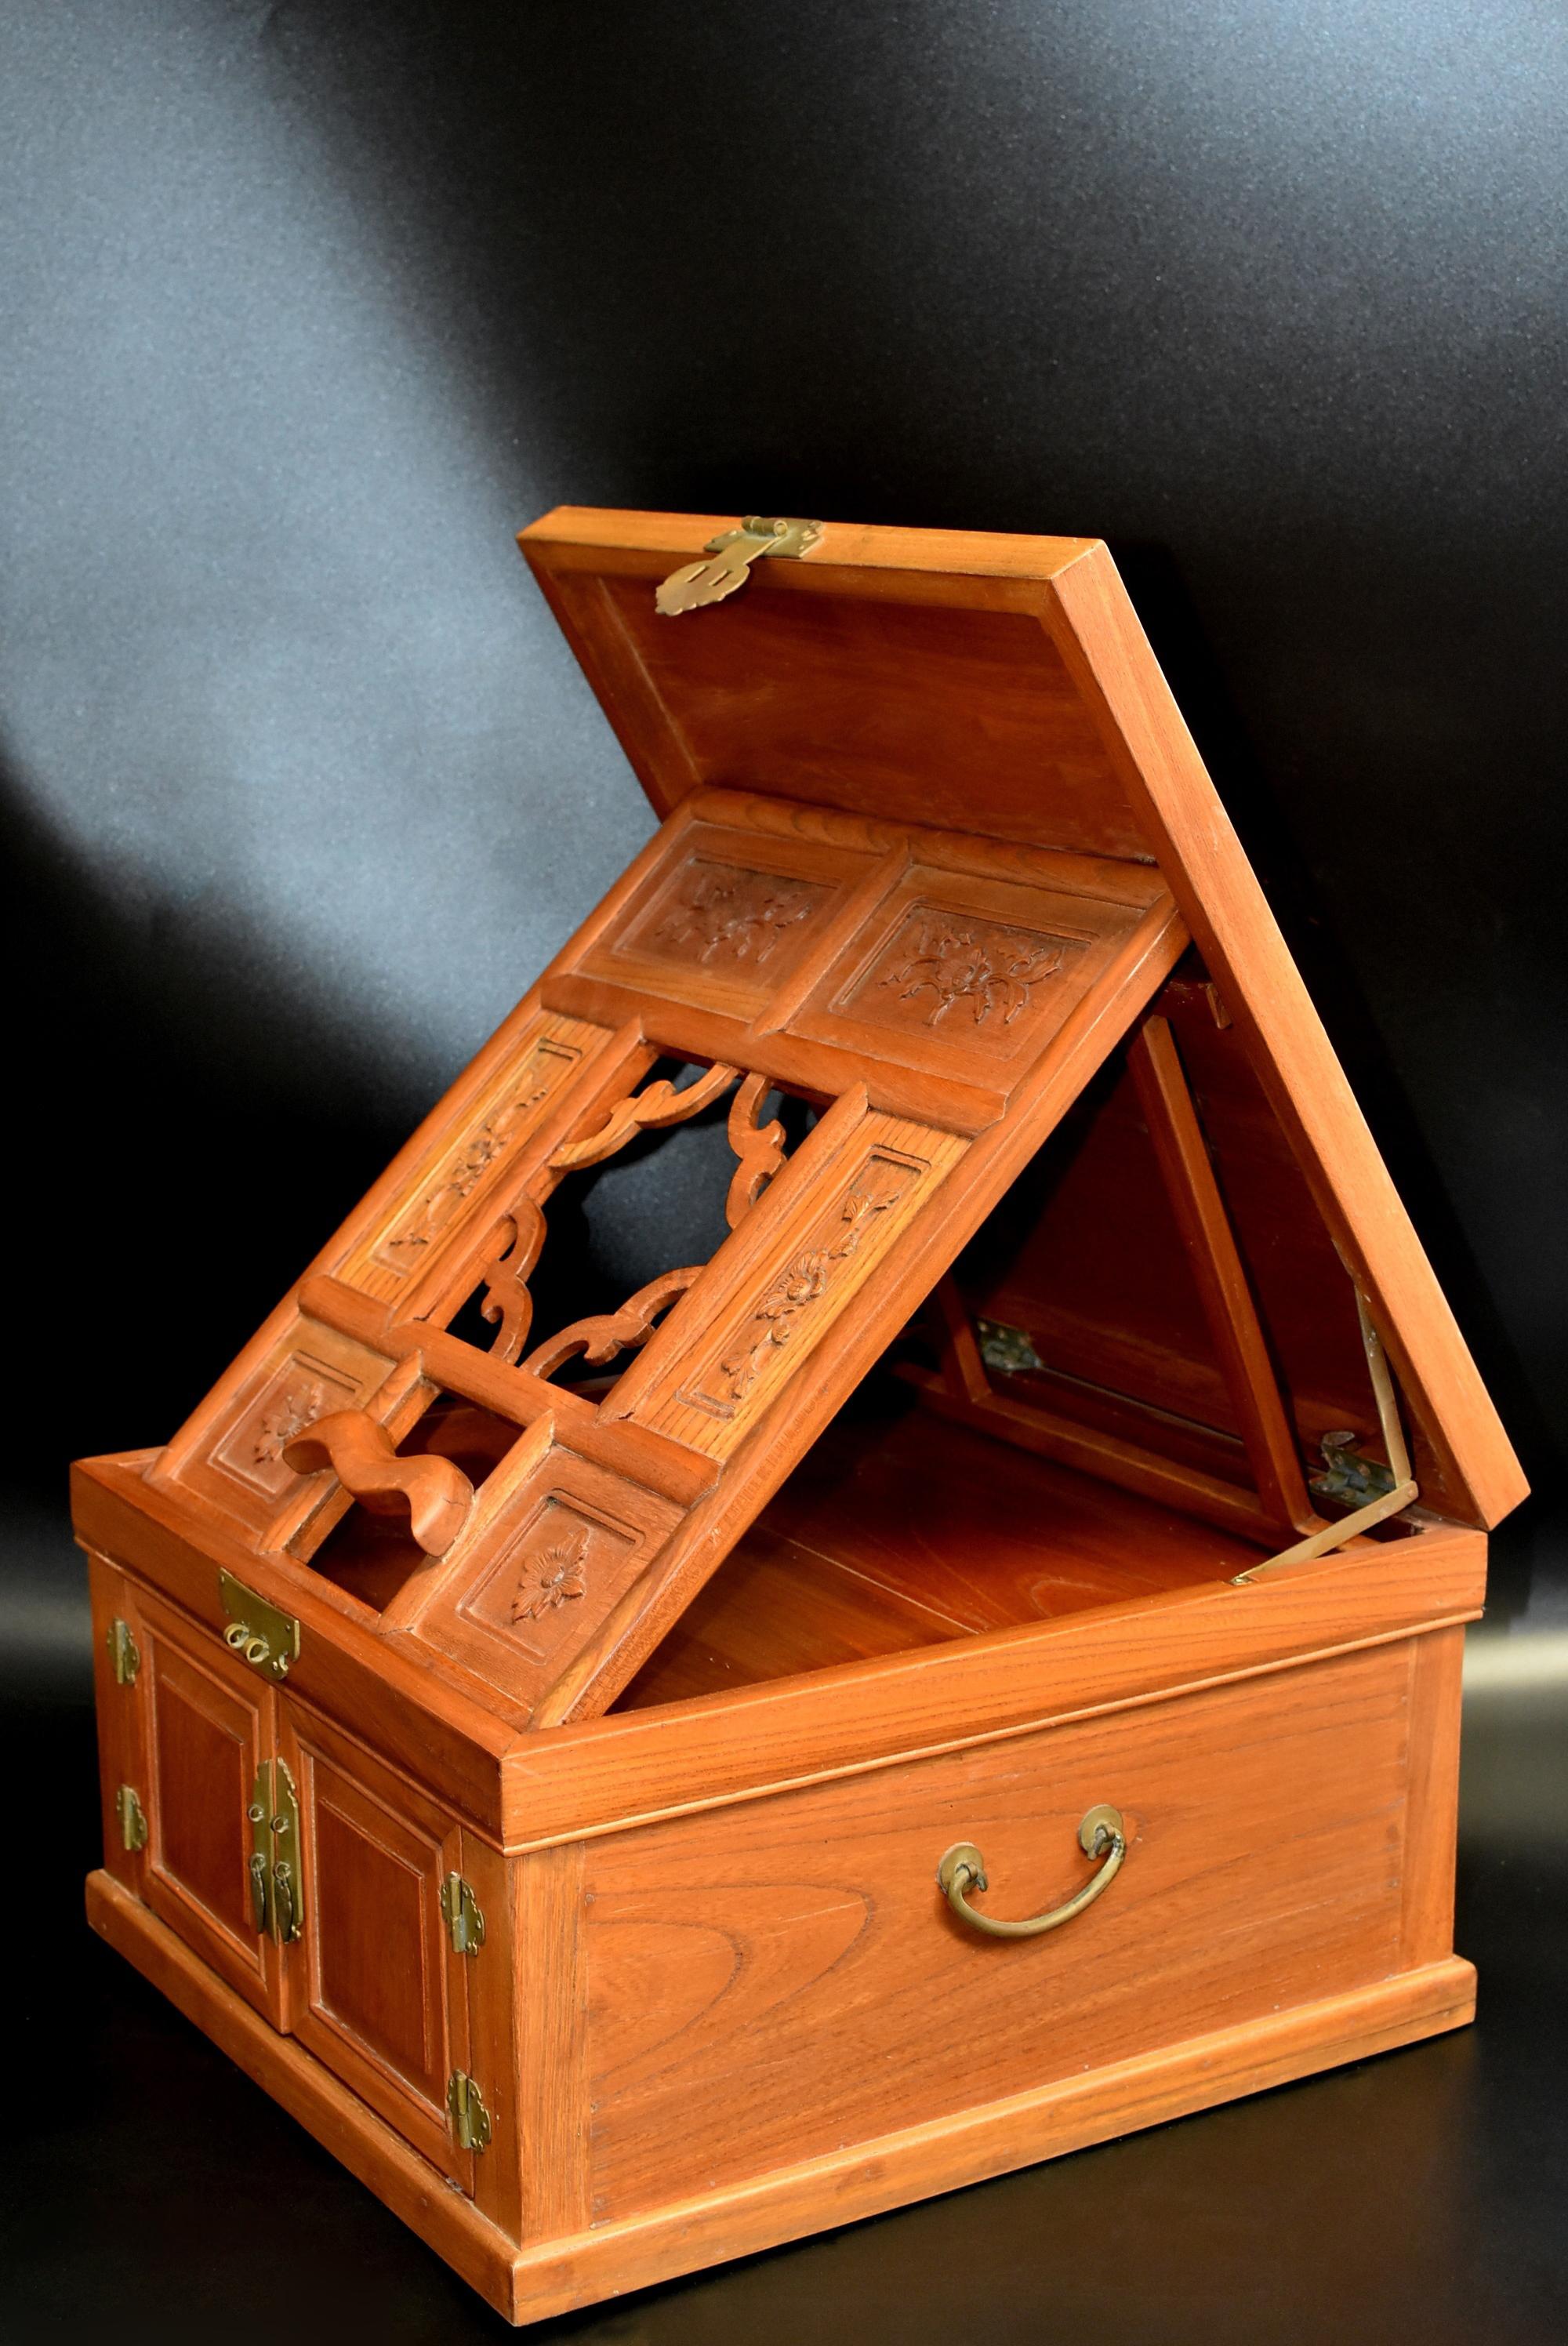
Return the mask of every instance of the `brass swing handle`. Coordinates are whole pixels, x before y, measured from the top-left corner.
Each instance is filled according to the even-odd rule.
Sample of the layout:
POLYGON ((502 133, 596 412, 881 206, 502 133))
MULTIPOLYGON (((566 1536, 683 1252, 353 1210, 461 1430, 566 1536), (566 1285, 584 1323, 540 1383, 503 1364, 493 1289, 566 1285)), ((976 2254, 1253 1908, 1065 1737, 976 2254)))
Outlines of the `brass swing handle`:
POLYGON ((1104 1861, 1095 1877, 1064 1903, 1042 1915, 1013 1923, 982 1914, 967 1903, 967 1892, 985 1892, 988 1883, 981 1851, 970 1842, 952 1845, 940 1860, 936 1881, 954 1913, 977 1931, 988 1935, 1007 1938, 1031 1937, 1054 1930, 1075 1917, 1104 1893, 1123 1865, 1127 1847, 1122 1813, 1110 1804, 1094 1806, 1082 1820, 1077 1839, 1085 1856, 1104 1861))

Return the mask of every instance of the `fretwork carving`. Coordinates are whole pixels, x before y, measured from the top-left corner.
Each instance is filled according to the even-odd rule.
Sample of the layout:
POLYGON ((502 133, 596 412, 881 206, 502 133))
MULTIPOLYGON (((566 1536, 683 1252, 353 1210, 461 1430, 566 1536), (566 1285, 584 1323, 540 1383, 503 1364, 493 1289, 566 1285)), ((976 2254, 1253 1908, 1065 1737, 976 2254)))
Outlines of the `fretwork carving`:
POLYGON ((740 1069, 721 1062, 713 1065, 693 1083, 678 1091, 671 1080, 664 1077, 615 1103, 596 1133, 558 1147, 548 1160, 553 1170, 570 1170, 597 1163, 614 1154, 641 1130, 674 1126, 690 1119, 718 1098, 738 1079, 740 1069))
POLYGON ((670 1271, 642 1287, 615 1312, 588 1316, 566 1327, 531 1353, 523 1366, 535 1375, 547 1379, 568 1360, 579 1352, 591 1364, 604 1364, 623 1351, 636 1349, 647 1341, 658 1315, 685 1292, 700 1274, 701 1265, 670 1271))
POLYGON ((545 1235, 545 1219, 535 1200, 524 1195, 513 1205, 508 1219, 508 1233, 500 1250, 486 1261, 481 1270, 485 1292, 479 1307, 484 1320, 496 1325, 498 1331, 491 1349, 495 1359, 514 1364, 530 1331, 534 1306, 527 1282, 537 1263, 545 1235))
POLYGON ((753 1073, 746 1077, 731 1105, 728 1127, 729 1142, 739 1161, 727 1195, 726 1214, 729 1228, 735 1229, 783 1164, 787 1138, 782 1122, 776 1118, 760 1127, 756 1120, 771 1089, 769 1077, 753 1073))

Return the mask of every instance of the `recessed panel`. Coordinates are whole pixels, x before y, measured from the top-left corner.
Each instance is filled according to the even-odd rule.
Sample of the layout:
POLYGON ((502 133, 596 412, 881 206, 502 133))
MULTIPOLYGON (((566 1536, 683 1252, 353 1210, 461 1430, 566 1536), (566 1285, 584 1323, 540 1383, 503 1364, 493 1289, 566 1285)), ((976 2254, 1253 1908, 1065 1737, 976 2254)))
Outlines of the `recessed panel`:
POLYGON ((808 955, 825 942, 830 951, 833 923, 851 891, 878 859, 873 852, 836 842, 741 830, 697 821, 672 834, 667 852, 609 931, 583 957, 583 974, 745 1019, 757 1015, 808 955))
POLYGON ((833 1046, 862 1061, 887 1061, 953 1079, 1006 1084, 1043 1052, 1102 970, 1113 946, 1135 925, 1142 908, 917 863, 856 933, 789 1024, 791 1035, 833 1046))
POLYGON ((599 1618, 636 1573, 645 1542, 636 1527, 575 1503, 559 1492, 549 1492, 461 1610, 464 1617, 497 1631, 531 1659, 544 1664, 565 1643, 574 1641, 578 1615, 599 1618))

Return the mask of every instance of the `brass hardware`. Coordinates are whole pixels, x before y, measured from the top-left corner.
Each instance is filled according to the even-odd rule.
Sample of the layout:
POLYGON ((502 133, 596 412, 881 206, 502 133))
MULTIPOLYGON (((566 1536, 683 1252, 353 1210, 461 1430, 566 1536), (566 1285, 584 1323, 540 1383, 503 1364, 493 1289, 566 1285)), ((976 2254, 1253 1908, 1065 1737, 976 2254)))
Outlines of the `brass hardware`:
POLYGON ((1064 1904, 1042 1915, 1020 1922, 1003 1921, 978 1912, 966 1902, 967 1892, 983 1893, 989 1886, 981 1852, 972 1843, 959 1843, 949 1849, 939 1862, 937 1882, 954 1914, 985 1935, 1010 1938, 1032 1937, 1052 1931, 1075 1917, 1104 1893, 1119 1871, 1127 1852, 1123 1814, 1109 1803, 1091 1807, 1080 1824, 1077 1840, 1085 1857, 1103 1861, 1095 1876, 1064 1904))
POLYGON ((740 525, 706 542, 708 558, 686 565, 666 578, 656 592, 656 609, 660 615, 673 616, 724 599, 746 583, 752 562, 763 556, 797 558, 820 541, 823 525, 814 521, 750 515, 740 525))
MULTIPOLYGON (((1358 1284, 1356 1298, 1360 1331, 1389 1464, 1385 1469, 1377 1463, 1357 1459, 1369 1491, 1380 1480, 1382 1488, 1335 1524, 1329 1524, 1234 1576, 1232 1586, 1244 1586, 1279 1566, 1304 1562, 1330 1552, 1414 1503, 1419 1498, 1386 1355, 1366 1300, 1358 1284)), ((1323 1447, 1326 1458, 1333 1443, 1338 1456, 1344 1456, 1344 1444, 1354 1436, 1334 1434, 1324 1437, 1323 1447)), ((1324 1490, 1328 1476, 1315 1480, 1312 1488, 1334 1498, 1339 1493, 1324 1490)))
POLYGON ((1383 1496, 1396 1486, 1391 1471, 1379 1460, 1365 1457, 1352 1447, 1358 1437, 1352 1430, 1325 1433, 1319 1445, 1324 1462, 1324 1472, 1311 1478, 1309 1486, 1314 1494, 1346 1508, 1357 1508, 1383 1496))
POLYGON ((458 2148, 479 2153, 486 2149, 492 2138, 491 2121, 476 2082, 463 2071, 454 2070, 449 2078, 447 2100, 455 2141, 458 2148))
POLYGON ((979 1316, 974 1324, 982 1361, 989 1368, 1008 1375, 1044 1368, 1046 1364, 1039 1358, 1027 1331, 979 1316))
POLYGON ((445 1878, 440 1892, 441 1910, 447 1925, 453 1952, 459 1954, 476 1954, 484 1941, 485 1927, 484 1915, 472 1887, 459 1872, 452 1872, 445 1878))
POLYGON ((300 1937, 302 1928, 302 1880, 299 1801, 290 1771, 281 1760, 259 1764, 247 1818, 251 1829, 251 1850, 247 1867, 254 1925, 258 1934, 265 1933, 280 1946, 300 1937))
POLYGON ((127 1784, 122 1784, 117 1792, 115 1805, 124 1848, 127 1852, 135 1852, 145 1847, 148 1837, 148 1821, 136 1790, 127 1784))
POLYGON ((299 1621, 278 1608, 221 1567, 219 1574, 219 1598, 228 1624, 223 1633, 225 1644, 264 1675, 277 1682, 283 1679, 300 1649, 300 1632, 299 1621))
POLYGON ((106 1639, 117 1684, 129 1685, 135 1682, 140 1662, 139 1651, 126 1620, 117 1617, 109 1625, 106 1639))

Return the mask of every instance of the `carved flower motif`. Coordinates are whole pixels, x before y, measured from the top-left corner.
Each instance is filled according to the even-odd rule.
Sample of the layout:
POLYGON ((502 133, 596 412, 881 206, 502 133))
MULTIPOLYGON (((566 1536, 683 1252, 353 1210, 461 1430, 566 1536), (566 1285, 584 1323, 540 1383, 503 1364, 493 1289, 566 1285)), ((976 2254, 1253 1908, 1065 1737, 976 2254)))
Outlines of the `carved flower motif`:
POLYGON ((806 1249, 790 1260, 759 1302, 750 1321, 748 1338, 739 1350, 720 1362, 721 1385, 718 1393, 700 1397, 700 1404, 729 1414, 756 1384, 773 1349, 784 1346, 791 1337, 799 1315, 824 1293, 834 1275, 835 1266, 853 1257, 874 1217, 890 1209, 894 1198, 856 1189, 845 1198, 839 1217, 845 1229, 834 1244, 806 1249))
MULTIPOLYGON (((756 1318, 776 1323, 788 1321, 823 1292, 829 1277, 830 1254, 826 1249, 813 1249, 798 1255, 786 1268, 757 1307, 756 1318)), ((782 1343, 789 1332, 787 1328, 776 1329, 771 1341, 782 1343)))
POLYGON ((950 921, 930 919, 918 925, 910 940, 910 951, 879 981, 883 987, 899 987, 899 1000, 911 1002, 928 991, 934 1000, 922 1023, 933 1029, 960 1002, 971 1003, 977 1027, 1000 1010, 1002 1025, 1010 1025, 1028 1003, 1033 985, 1060 969, 1064 948, 1058 943, 1036 943, 999 931, 962 927, 950 921))
POLYGON ((489 1166, 502 1154, 529 1115, 547 1096, 550 1085, 545 1080, 497 1110, 468 1140, 447 1177, 425 1195, 407 1226, 387 1242, 387 1251, 394 1255, 428 1246, 478 1183, 489 1166))
POLYGON ((251 1458, 256 1464, 268 1465, 279 1463, 287 1445, 319 1416, 325 1398, 324 1388, 316 1381, 289 1386, 260 1420, 252 1441, 251 1458))
POLYGON ((671 912, 654 934, 655 944, 677 945, 695 941, 698 960, 705 964, 720 957, 759 964, 767 959, 785 930, 809 917, 818 901, 812 890, 773 881, 764 874, 710 871, 699 875, 687 898, 671 912))
POLYGON ((580 1530, 545 1549, 528 1562, 525 1571, 535 1576, 521 1583, 511 1607, 514 1622, 541 1618, 570 1600, 584 1597, 587 1586, 584 1556, 587 1535, 580 1530))

